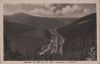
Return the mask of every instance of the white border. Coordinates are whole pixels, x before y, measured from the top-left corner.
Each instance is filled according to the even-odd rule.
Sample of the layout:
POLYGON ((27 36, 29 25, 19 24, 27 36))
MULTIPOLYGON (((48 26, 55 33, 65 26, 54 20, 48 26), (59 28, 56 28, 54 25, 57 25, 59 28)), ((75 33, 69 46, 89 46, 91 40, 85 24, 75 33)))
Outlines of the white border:
POLYGON ((100 33, 99 35, 100 29, 99 31, 100 27, 100 21, 99 23, 100 18, 99 20, 100 15, 100 11, 99 13, 100 9, 99 10, 100 6, 100 2, 99 2, 96 0, 1 0, 0 3, 0 38, 1 36, 0 41, 0 46, 1 44, 0 48, 1 46, 0 51, 1 51, 0 55, 1 59, 0 60, 1 60, 1 64, 48 64, 46 63, 51 64, 99 64, 99 59, 100 61, 99 57, 100 59, 99 52, 100 52, 99 49, 100 43, 99 45, 100 39, 99 41, 100 37, 100 33), (56 63, 57 62, 62 62, 62 61, 58 61, 54 62, 56 61, 53 61, 54 63, 50 63, 51 61, 42 61, 39 63, 36 61, 3 61, 3 4, 5 3, 12 3, 16 4, 21 3, 96 3, 97 7, 96 5, 97 9, 97 45, 98 43, 97 48, 97 61, 63 61, 65 63, 56 63), (26 62, 32 62, 30 63, 24 63, 26 62))

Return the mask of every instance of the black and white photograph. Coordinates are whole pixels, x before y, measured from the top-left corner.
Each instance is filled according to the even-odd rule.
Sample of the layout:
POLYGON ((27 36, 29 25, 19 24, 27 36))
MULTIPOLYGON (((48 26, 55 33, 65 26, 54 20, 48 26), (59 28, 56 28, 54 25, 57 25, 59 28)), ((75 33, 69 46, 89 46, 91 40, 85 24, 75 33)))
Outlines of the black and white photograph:
POLYGON ((80 4, 78 3, 73 4, 71 3, 39 3, 41 4, 35 3, 22 3, 16 4, 12 3, 14 4, 4 4, 3 7, 3 30, 4 35, 3 33, 4 39, 3 37, 4 43, 4 52, 3 60, 6 61, 97 61, 97 19, 96 21, 97 15, 96 8, 96 4, 92 3, 91 4, 87 3, 80 4))

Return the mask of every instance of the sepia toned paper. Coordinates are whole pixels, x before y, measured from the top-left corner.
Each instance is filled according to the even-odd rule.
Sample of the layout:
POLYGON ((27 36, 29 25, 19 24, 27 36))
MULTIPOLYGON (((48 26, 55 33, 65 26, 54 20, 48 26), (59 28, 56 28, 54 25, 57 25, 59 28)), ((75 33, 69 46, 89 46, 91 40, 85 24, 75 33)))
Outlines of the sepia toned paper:
POLYGON ((100 36, 99 33, 99 24, 100 6, 100 2, 95 0, 86 0, 82 1, 78 0, 70 0, 66 1, 62 0, 49 1, 45 0, 46 1, 34 0, 21 0, 23 1, 17 0, 3 0, 5 1, 1 1, 0 8, 0 33, 1 38, 0 39, 0 48, 1 53, 0 57, 1 64, 68 64, 99 64, 99 52, 100 54, 99 47, 100 36))

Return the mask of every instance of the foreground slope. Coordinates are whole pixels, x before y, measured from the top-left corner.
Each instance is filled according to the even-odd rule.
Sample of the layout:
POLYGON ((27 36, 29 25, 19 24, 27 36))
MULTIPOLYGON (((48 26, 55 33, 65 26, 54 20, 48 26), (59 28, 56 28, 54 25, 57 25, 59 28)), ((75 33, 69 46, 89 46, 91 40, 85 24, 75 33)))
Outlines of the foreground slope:
POLYGON ((86 59, 87 56, 88 58, 88 53, 91 47, 95 47, 96 49, 96 43, 97 45, 96 41, 97 43, 96 34, 96 14, 94 13, 95 14, 91 14, 79 19, 79 20, 76 21, 70 24, 65 26, 58 29, 58 31, 65 39, 64 47, 63 47, 65 55, 66 55, 70 58, 69 59, 75 60, 76 58, 77 60, 82 59, 86 59))
MULTIPOLYGON (((53 27, 54 28, 62 25, 65 24, 61 22, 61 19, 60 22, 62 23, 58 23, 59 21, 57 23, 57 19, 55 23, 55 19, 49 18, 50 19, 40 18, 34 17, 34 18, 30 16, 23 16, 23 14, 18 14, 14 16, 15 18, 15 20, 13 17, 8 18, 9 17, 4 18, 7 20, 9 20, 7 24, 10 22, 11 22, 10 25, 11 24, 10 26, 14 26, 12 24, 14 21, 15 23, 13 24, 17 25, 22 24, 20 25, 27 28, 23 29, 22 32, 13 34, 8 34, 8 40, 10 41, 6 42, 9 44, 6 46, 10 47, 10 50, 12 51, 7 51, 5 56, 5 60, 87 60, 85 59, 89 56, 88 53, 91 47, 95 47, 96 49, 96 14, 94 14, 88 15, 84 17, 79 19, 80 20, 75 21, 70 24, 67 24, 57 30, 59 33, 60 34, 64 37, 65 41, 63 48, 64 54, 62 56, 56 55, 45 55, 41 56, 37 54, 40 51, 41 47, 49 43, 50 36, 50 32, 49 34, 48 31, 44 31, 47 29, 48 30, 48 29, 53 27), (9 52, 11 52, 16 55, 18 55, 16 59, 16 57, 11 57, 12 55, 10 56, 9 52), (33 29, 30 29, 26 31, 23 31, 27 29, 28 28, 30 28, 33 27, 33 29), (19 16, 23 17, 23 19, 18 19, 20 18, 19 16), (32 19, 36 19, 36 22, 35 20, 33 21, 32 19), (18 21, 20 22, 17 24, 16 23, 18 21), (11 20, 12 18, 13 18, 13 20, 11 20), (43 24, 42 22, 43 20, 43 24), (38 27, 38 31, 37 29, 38 27), (49 35, 47 35, 48 33, 49 35)), ((19 28, 17 26, 17 28, 15 27, 17 29, 19 28)), ((19 31, 22 31, 21 30, 17 30, 19 31)), ((11 31, 13 29, 12 27, 11 31)), ((7 26, 6 24, 4 25, 7 26)), ((9 26, 8 24, 8 28, 9 26)))

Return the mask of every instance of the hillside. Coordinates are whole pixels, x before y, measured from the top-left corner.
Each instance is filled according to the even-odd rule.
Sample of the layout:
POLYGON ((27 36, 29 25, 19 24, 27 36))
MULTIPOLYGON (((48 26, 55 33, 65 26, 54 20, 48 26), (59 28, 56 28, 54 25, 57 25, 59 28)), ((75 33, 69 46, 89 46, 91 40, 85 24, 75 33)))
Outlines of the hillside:
POLYGON ((78 21, 73 22, 70 24, 65 26, 58 29, 58 31, 65 39, 64 47, 63 47, 65 54, 66 54, 70 57, 68 58, 74 60, 75 59, 79 60, 79 59, 83 60, 86 59, 87 55, 88 56, 89 49, 92 47, 95 47, 96 49, 96 43, 97 45, 96 41, 97 43, 96 34, 96 14, 94 13, 95 14, 91 14, 77 20, 78 21))
POLYGON ((94 14, 88 15, 79 19, 74 21, 74 18, 72 22, 72 19, 68 20, 64 19, 62 21, 61 17, 60 19, 54 18, 36 17, 24 14, 19 13, 11 16, 4 16, 4 20, 5 33, 9 33, 5 35, 7 36, 5 43, 4 41, 4 43, 8 44, 7 47, 10 47, 10 51, 6 51, 5 56, 5 60, 86 60, 87 56, 88 58, 88 53, 90 49, 92 46, 96 48, 96 18, 96 14, 94 14), (45 55, 41 56, 37 54, 41 49, 43 46, 48 44, 50 40, 51 36, 50 32, 47 30, 49 29, 57 27, 59 27, 60 26, 64 26, 57 30, 59 33, 60 34, 64 37, 65 41, 63 48, 64 53, 65 54, 61 56, 57 55, 45 55), (18 55, 17 59, 15 55, 15 57, 11 57, 12 55, 10 56, 9 52, 13 52, 13 54, 18 55), (13 33, 15 34, 12 34, 13 33))
POLYGON ((22 24, 19 23, 9 22, 4 21, 4 28, 7 34, 8 33, 9 34, 20 33, 24 32, 37 30, 38 28, 33 27, 22 24))
POLYGON ((26 25, 33 26, 31 27, 36 27, 41 29, 45 29, 52 28, 65 24, 65 20, 67 24, 68 23, 69 23, 73 21, 74 20, 76 20, 74 18, 68 19, 54 18, 42 17, 38 17, 29 15, 22 13, 16 13, 16 14, 8 16, 6 16, 5 14, 4 19, 10 22, 14 22, 19 23, 26 25))

